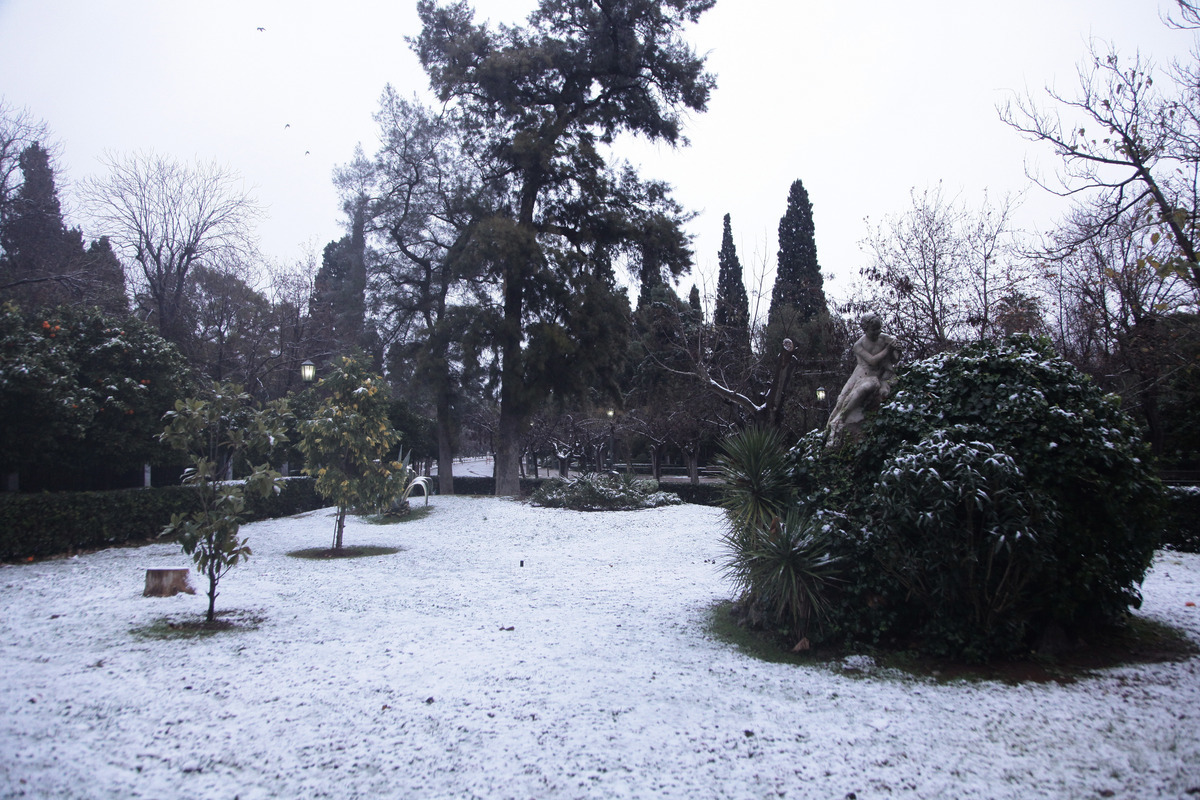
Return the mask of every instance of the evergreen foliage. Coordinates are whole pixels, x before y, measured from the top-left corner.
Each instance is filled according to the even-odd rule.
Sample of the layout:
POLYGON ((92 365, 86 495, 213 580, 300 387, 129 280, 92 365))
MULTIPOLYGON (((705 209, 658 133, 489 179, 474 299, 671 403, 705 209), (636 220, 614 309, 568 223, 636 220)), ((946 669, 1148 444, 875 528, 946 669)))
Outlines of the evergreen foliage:
POLYGON ((714 323, 717 328, 722 344, 748 354, 750 333, 749 326, 749 302, 743 279, 743 272, 732 237, 730 215, 726 214, 723 219, 722 243, 718 255, 719 270, 714 315, 714 323))
POLYGON ((30 310, 72 303, 95 305, 110 313, 123 314, 128 310, 123 270, 105 236, 86 247, 79 229, 67 229, 64 222, 50 153, 36 141, 22 151, 18 161, 24 179, 7 205, 0 228, 0 299, 14 300, 30 310))
POLYGON ((309 311, 314 327, 314 345, 319 351, 336 356, 350 356, 364 351, 366 270, 365 210, 361 204, 353 208, 350 234, 337 241, 328 243, 323 252, 322 264, 315 277, 309 311))
POLYGON ((286 404, 280 403, 269 409, 256 408, 250 396, 235 384, 214 384, 201 396, 179 400, 163 418, 168 422, 160 438, 175 449, 187 454, 190 466, 184 471, 183 484, 193 489, 198 509, 190 513, 174 513, 161 535, 177 537, 184 552, 192 557, 198 568, 208 581, 208 604, 206 623, 214 623, 218 583, 233 566, 252 555, 247 539, 239 536, 240 526, 245 520, 248 496, 266 497, 281 492, 280 475, 265 463, 253 468, 243 481, 232 482, 232 464, 246 449, 269 448, 284 439, 282 416, 287 414, 286 404))
POLYGON ((803 438, 791 451, 791 479, 797 493, 796 509, 809 530, 828 532, 833 555, 841 559, 841 579, 823 636, 830 641, 859 641, 972 659, 1026 653, 1045 643, 1119 622, 1129 607, 1140 604, 1139 587, 1161 533, 1162 488, 1148 464, 1148 450, 1114 398, 1107 397, 1041 341, 1018 335, 1000 344, 982 343, 913 364, 856 443, 828 450, 819 431, 803 438))
POLYGON ((543 481, 533 492, 529 501, 535 505, 584 511, 601 511, 632 510, 678 504, 682 502, 678 495, 660 490, 658 481, 651 479, 641 479, 616 474, 600 473, 590 473, 571 479, 550 479, 543 481))
POLYGON ((325 396, 313 418, 300 423, 302 438, 299 446, 306 460, 305 472, 316 477, 316 490, 338 506, 332 549, 342 549, 346 514, 353 508, 368 512, 386 510, 392 502, 405 496, 413 477, 405 464, 395 460, 388 460, 388 455, 399 438, 391 426, 388 415, 390 405, 385 383, 381 377, 371 373, 353 359, 343 358, 341 364, 318 383, 316 390, 325 396))
POLYGON ((0 307, 0 420, 0 469, 8 472, 53 468, 67 484, 72 476, 82 480, 90 470, 100 469, 109 474, 140 468, 146 462, 162 463, 164 453, 157 443, 161 417, 188 388, 190 377, 181 354, 147 325, 132 319, 115 319, 92 309, 64 306, 45 314, 24 314, 8 303, 0 307))
POLYGON ((825 617, 832 587, 840 573, 838 557, 834 555, 830 528, 816 517, 800 514, 795 505, 796 488, 790 476, 788 455, 782 435, 774 428, 750 427, 726 439, 718 463, 725 489, 720 503, 727 515, 725 572, 739 595, 738 608, 743 621, 759 625, 773 626, 793 642, 807 638, 810 620, 825 617))
POLYGON ((801 180, 795 180, 790 187, 785 214, 780 220, 778 230, 778 263, 768 319, 774 321, 785 314, 785 306, 795 312, 798 323, 803 324, 822 314, 828 313, 820 267, 818 262, 811 202, 801 180))
POLYGON ((704 110, 714 81, 680 33, 713 5, 713 0, 637 0, 600 6, 585 0, 541 0, 525 28, 477 25, 466 3, 443 5, 423 0, 417 6, 424 28, 413 44, 440 100, 474 132, 471 156, 486 164, 500 201, 476 222, 469 250, 501 289, 500 311, 492 335, 499 358, 500 416, 496 430, 497 494, 519 493, 519 439, 536 407, 552 392, 565 396, 595 387, 610 390, 623 353, 627 327, 617 324, 624 306, 610 265, 622 255, 641 259, 649 245, 658 266, 676 276, 690 264, 685 238, 675 233, 685 216, 663 185, 641 180, 634 170, 610 168, 602 146, 624 132, 676 145, 686 113, 704 110))
MULTIPOLYGON (((196 492, 189 486, 168 486, 149 489, 143 488, 96 492, 76 492, 0 493, 0 561, 55 556, 87 548, 100 548, 135 542, 149 542, 159 537, 174 513, 187 514, 198 510, 196 492)), ((282 480, 282 492, 264 497, 248 496, 242 522, 286 516, 321 508, 324 501, 314 492, 312 479, 302 477, 282 480)))

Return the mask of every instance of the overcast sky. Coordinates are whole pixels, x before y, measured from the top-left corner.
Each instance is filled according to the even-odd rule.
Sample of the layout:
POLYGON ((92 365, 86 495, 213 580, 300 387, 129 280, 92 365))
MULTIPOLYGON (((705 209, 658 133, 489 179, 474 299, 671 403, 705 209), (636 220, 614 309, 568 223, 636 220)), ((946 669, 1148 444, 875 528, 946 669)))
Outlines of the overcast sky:
MULTIPOLYGON (((680 202, 700 214, 692 224, 698 272, 711 292, 724 213, 729 213, 748 284, 775 261, 775 233, 792 180, 802 179, 814 206, 818 254, 823 270, 836 276, 826 290, 842 296, 864 262, 858 243, 868 230, 863 218, 878 220, 906 209, 909 190, 943 182, 948 194, 977 205, 985 188, 993 197, 1024 189, 1026 162, 1052 170, 1054 159, 1000 123, 995 107, 1011 96, 1050 85, 1069 92, 1090 38, 1111 41, 1128 54, 1138 50, 1164 64, 1191 51, 1194 34, 1167 29, 1159 20, 1168 0, 1014 0, 974 3, 945 0, 721 0, 688 35, 719 80, 707 113, 691 119, 686 150, 631 149, 646 175, 671 182, 680 202)), ((403 39, 419 32, 414 0, 0 0, 0 95, 46 121, 61 145, 62 191, 70 209, 70 182, 99 172, 102 153, 152 149, 184 160, 215 159, 241 173, 269 214, 257 230, 264 254, 275 261, 294 262, 342 235, 342 217, 330 173, 352 157, 356 143, 373 152, 378 96, 389 81, 402 93, 426 90, 427 81, 403 39)), ((478 17, 518 23, 533 5, 533 0, 477 0, 478 17)), ((1028 195, 1020 221, 1029 227, 1050 225, 1061 206, 1035 189, 1028 195)))

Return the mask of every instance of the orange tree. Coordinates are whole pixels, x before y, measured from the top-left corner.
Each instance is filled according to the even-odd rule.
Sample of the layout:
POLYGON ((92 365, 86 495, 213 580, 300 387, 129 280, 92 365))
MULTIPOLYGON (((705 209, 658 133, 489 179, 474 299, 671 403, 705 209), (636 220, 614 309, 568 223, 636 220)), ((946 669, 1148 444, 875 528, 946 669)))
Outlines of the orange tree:
POLYGON ((67 306, 26 313, 8 302, 0 306, 0 420, 0 470, 7 472, 55 472, 68 489, 71 477, 83 480, 91 473, 111 474, 166 460, 167 454, 157 440, 162 416, 189 387, 188 369, 179 351, 138 320, 103 314, 100 310, 67 306))

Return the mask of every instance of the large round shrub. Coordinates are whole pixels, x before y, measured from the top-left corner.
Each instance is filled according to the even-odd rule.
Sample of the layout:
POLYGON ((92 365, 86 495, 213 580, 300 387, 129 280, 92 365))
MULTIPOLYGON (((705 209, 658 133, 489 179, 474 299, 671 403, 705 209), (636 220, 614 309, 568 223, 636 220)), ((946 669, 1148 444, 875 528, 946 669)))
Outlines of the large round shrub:
POLYGON ((829 452, 812 436, 793 449, 793 473, 803 510, 841 514, 840 546, 852 566, 841 602, 835 608, 833 630, 840 635, 893 642, 929 652, 978 657, 1027 651, 1050 633, 1072 633, 1115 620, 1140 602, 1139 587, 1159 539, 1162 489, 1147 462, 1148 452, 1116 398, 1103 395, 1087 378, 1053 352, 1048 343, 1021 336, 999 344, 980 344, 913 364, 903 375, 889 400, 855 443, 829 452))

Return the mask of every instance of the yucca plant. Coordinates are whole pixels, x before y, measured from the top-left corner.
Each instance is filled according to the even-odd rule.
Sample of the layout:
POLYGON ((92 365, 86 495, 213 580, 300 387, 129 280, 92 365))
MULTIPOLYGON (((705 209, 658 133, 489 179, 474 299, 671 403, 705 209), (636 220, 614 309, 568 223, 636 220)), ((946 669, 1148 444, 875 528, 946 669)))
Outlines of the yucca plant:
POLYGON ((733 534, 738 535, 769 524, 771 519, 785 516, 794 502, 795 492, 788 470, 787 449, 780 433, 773 429, 752 426, 725 439, 722 443, 722 452, 717 458, 718 473, 724 484, 724 494, 720 505, 725 509, 733 534))
POLYGON ((771 622, 799 638, 806 638, 811 620, 826 616, 829 590, 839 579, 840 561, 831 551, 829 532, 819 519, 792 511, 785 518, 773 517, 767 524, 756 524, 743 531, 732 529, 726 539, 729 554, 725 564, 725 572, 745 602, 754 606, 771 622))

